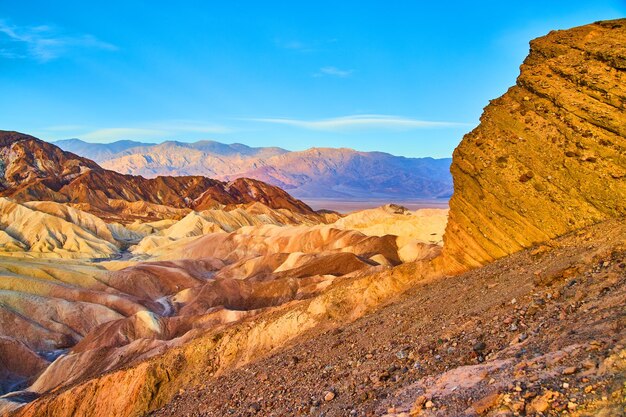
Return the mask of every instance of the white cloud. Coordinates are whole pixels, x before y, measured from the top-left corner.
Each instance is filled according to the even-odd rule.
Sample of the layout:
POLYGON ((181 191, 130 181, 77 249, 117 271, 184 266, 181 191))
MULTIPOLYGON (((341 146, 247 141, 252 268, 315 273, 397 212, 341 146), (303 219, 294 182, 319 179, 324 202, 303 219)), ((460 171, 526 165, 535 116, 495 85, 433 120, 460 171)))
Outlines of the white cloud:
POLYGON ((74 131, 79 130, 84 128, 84 126, 80 125, 75 125, 71 124, 73 125, 61 125, 49 126, 43 129, 43 130, 55 132, 61 132, 74 131))
POLYGON ((308 49, 308 46, 301 42, 297 40, 290 40, 292 41, 280 42, 278 43, 280 47, 281 47, 285 49, 302 50, 308 49))
POLYGON ((234 130, 230 127, 218 124, 201 122, 189 120, 172 120, 161 123, 151 124, 150 126, 168 131, 177 132, 213 133, 229 133, 234 130))
POLYGON ((304 42, 300 40, 296 39, 283 39, 278 38, 274 39, 275 46, 281 49, 292 50, 292 51, 305 53, 318 52, 322 51, 328 48, 329 46, 338 42, 338 38, 311 40, 304 42))
POLYGON ((53 126, 43 129, 47 131, 63 132, 63 137, 75 137, 89 141, 100 142, 109 142, 124 139, 148 139, 152 138, 165 139, 187 133, 215 134, 222 133, 228 133, 234 131, 230 127, 216 124, 185 120, 173 120, 155 123, 149 123, 140 125, 124 127, 106 127, 94 129, 89 129, 84 127, 68 125, 66 126, 53 126))
POLYGON ((328 76, 332 76, 341 78, 345 78, 351 76, 354 71, 353 69, 347 70, 343 70, 333 66, 328 66, 320 68, 319 72, 314 74, 315 77, 328 76))
POLYGON ((151 137, 165 136, 167 132, 159 130, 152 129, 132 128, 120 127, 118 128, 110 128, 100 129, 76 135, 81 139, 98 142, 106 142, 124 139, 137 139, 151 137))
POLYGON ((82 34, 68 35, 55 28, 46 25, 36 26, 17 26, 9 24, 6 20, 0 19, 0 56, 9 59, 32 58, 42 62, 50 61, 68 53, 71 49, 96 49, 114 51, 117 47, 109 43, 102 41, 90 34, 82 34))
POLYGON ((432 121, 421 120, 399 116, 369 114, 371 115, 358 115, 316 120, 304 120, 284 118, 257 118, 248 120, 268 123, 281 124, 311 130, 335 131, 380 129, 387 130, 408 130, 428 128, 455 127, 467 126, 463 123, 432 121))

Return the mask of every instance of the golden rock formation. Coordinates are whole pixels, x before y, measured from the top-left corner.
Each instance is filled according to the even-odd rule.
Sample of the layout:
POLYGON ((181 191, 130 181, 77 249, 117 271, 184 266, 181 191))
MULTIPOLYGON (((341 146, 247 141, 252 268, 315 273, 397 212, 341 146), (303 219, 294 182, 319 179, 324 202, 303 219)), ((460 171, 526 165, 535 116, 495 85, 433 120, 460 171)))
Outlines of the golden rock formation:
POLYGON ((486 107, 479 126, 464 137, 454 153, 452 168, 455 192, 450 202, 450 217, 444 237, 446 261, 462 268, 479 266, 537 243, 606 219, 626 215, 626 46, 626 19, 596 23, 563 31, 555 31, 531 42, 530 54, 524 62, 516 85, 486 107))

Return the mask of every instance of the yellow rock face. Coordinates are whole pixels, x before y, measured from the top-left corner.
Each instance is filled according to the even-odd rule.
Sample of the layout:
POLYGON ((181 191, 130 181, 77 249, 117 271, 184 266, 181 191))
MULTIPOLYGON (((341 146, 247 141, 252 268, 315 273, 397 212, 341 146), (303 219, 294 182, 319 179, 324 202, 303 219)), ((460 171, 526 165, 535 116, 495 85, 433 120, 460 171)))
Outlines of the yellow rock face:
POLYGON ((451 170, 454 178, 454 194, 450 202, 450 216, 444 239, 446 261, 459 268, 479 266, 539 242, 606 219, 626 215, 626 57, 626 20, 597 23, 564 31, 557 31, 532 41, 530 54, 524 62, 516 85, 486 107, 479 126, 467 135, 455 151, 451 170))
POLYGON ((442 238, 448 218, 448 209, 423 209, 411 211, 395 204, 390 204, 382 207, 354 212, 336 221, 332 226, 343 229, 357 230, 369 236, 380 236, 391 235, 396 236, 396 241, 399 257, 402 262, 410 262, 420 259, 431 258, 438 254, 442 243, 442 238))

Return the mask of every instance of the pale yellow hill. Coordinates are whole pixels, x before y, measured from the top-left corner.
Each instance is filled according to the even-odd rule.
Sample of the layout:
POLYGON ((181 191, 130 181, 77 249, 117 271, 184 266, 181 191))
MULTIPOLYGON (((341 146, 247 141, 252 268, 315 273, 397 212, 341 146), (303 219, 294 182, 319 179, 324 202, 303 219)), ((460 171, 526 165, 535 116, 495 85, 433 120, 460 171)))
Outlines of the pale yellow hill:
POLYGON ((0 198, 0 228, 3 232, 0 240, 1 244, 0 248, 8 254, 19 252, 26 252, 29 256, 40 257, 67 258, 105 258, 110 257, 118 253, 118 247, 114 244, 115 240, 104 222, 92 215, 55 203, 41 202, 22 205, 5 198, 0 198))
POLYGON ((163 248, 176 241, 183 240, 187 242, 191 238, 217 232, 232 232, 243 227, 269 225, 281 226, 297 224, 311 226, 319 223, 319 217, 314 217, 291 212, 283 209, 273 209, 261 203, 253 203, 248 205, 243 205, 231 210, 220 209, 206 210, 199 212, 191 212, 179 221, 167 220, 143 224, 139 223, 133 223, 127 227, 138 233, 142 233, 146 235, 137 245, 131 248, 132 252, 136 254, 152 255, 159 252, 163 248))
POLYGON ((402 261, 407 262, 426 257, 424 243, 442 245, 442 236, 446 226, 448 215, 448 209, 422 209, 411 211, 396 205, 391 204, 382 207, 354 212, 335 222, 332 226, 343 229, 357 230, 369 236, 379 236, 390 235, 397 236, 398 251, 402 261))

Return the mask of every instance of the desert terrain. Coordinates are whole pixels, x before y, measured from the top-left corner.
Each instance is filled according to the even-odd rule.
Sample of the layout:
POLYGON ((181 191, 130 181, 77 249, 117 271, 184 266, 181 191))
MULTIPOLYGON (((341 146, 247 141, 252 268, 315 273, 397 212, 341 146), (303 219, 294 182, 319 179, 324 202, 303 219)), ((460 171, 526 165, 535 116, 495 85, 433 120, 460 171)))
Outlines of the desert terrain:
MULTIPOLYGON (((251 178, 215 179, 199 175, 145 177, 116 171, 27 134, 0 131, 0 414, 7 416, 385 416, 620 416, 626 413, 626 221, 626 20, 620 19, 553 32, 532 41, 515 86, 486 106, 479 126, 463 137, 450 166, 455 189, 448 208, 408 208, 394 204, 343 213, 313 208, 277 186, 251 178)), ((263 158, 282 158, 284 153, 264 150, 263 158)))

